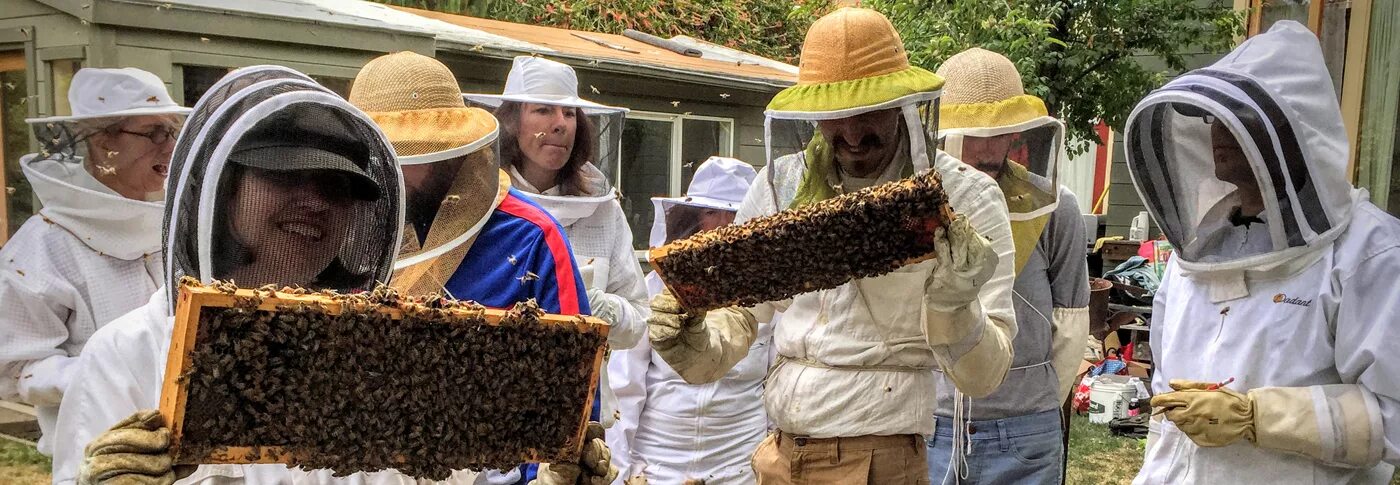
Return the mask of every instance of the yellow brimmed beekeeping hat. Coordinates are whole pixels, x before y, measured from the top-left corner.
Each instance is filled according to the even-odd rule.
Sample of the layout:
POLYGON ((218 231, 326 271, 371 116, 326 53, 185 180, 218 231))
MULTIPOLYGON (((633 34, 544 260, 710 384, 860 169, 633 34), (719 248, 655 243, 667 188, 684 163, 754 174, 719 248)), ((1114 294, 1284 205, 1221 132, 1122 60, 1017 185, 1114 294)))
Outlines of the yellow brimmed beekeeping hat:
POLYGON ((797 84, 778 93, 768 106, 769 113, 836 113, 892 106, 910 97, 934 98, 943 85, 943 79, 934 73, 910 64, 902 40, 888 19, 879 12, 863 8, 845 7, 816 20, 809 30, 802 48, 797 84))
POLYGON ((1025 94, 1020 74, 1013 63, 1002 55, 980 48, 972 48, 951 57, 940 66, 937 73, 947 81, 941 99, 939 129, 948 130, 1009 127, 1018 125, 1049 116, 1047 109, 1041 98, 1025 94))
POLYGON ((456 79, 447 67, 435 59, 412 52, 399 52, 379 57, 366 64, 355 78, 349 97, 350 103, 362 110, 384 131, 396 150, 401 164, 429 163, 462 156, 476 151, 495 141, 498 131, 497 120, 486 110, 466 107, 456 79))

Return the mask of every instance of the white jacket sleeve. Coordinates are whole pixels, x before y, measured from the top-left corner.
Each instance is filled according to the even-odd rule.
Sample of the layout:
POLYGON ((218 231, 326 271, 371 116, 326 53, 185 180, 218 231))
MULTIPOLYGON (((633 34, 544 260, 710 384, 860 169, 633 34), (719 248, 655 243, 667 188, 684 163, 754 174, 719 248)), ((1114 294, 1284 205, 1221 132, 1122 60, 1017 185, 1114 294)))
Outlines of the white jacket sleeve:
POLYGON ((1396 316, 1400 314, 1400 286, 1378 282, 1391 281, 1400 265, 1400 245, 1383 249, 1360 263, 1352 275, 1338 275, 1341 288, 1334 324, 1336 365, 1342 382, 1356 385, 1361 389, 1349 392, 1315 388, 1308 393, 1318 414, 1327 419, 1314 421, 1323 439, 1319 446, 1329 462, 1362 465, 1382 460, 1393 465, 1400 465, 1400 377, 1400 355, 1395 352, 1400 339, 1400 325, 1396 325, 1396 316))
POLYGON ((646 319, 649 313, 649 308, 645 285, 640 265, 633 252, 630 228, 623 213, 617 209, 612 233, 616 236, 611 253, 606 284, 602 293, 593 292, 599 301, 590 303, 595 314, 599 313, 601 305, 606 307, 610 317, 609 346, 615 350, 632 348, 647 334, 646 319))
POLYGON ((652 352, 649 339, 642 339, 636 347, 612 353, 607 364, 610 375, 610 385, 618 400, 618 418, 614 425, 606 430, 606 440, 612 454, 613 465, 619 470, 619 476, 614 483, 621 485, 626 478, 641 473, 646 463, 642 458, 633 453, 634 441, 639 425, 640 419, 647 402, 647 373, 652 352))
POLYGON ((121 330, 125 320, 147 316, 143 307, 116 320, 93 335, 78 360, 73 378, 79 385, 71 386, 60 407, 53 456, 53 478, 55 484, 75 483, 87 444, 113 425, 139 410, 157 408, 156 397, 161 383, 155 382, 162 372, 150 370, 157 366, 164 367, 164 356, 150 347, 149 342, 129 341, 121 330))
POLYGON ((1089 296, 1087 260, 1086 230, 1079 206, 1073 194, 1061 187, 1058 205, 1046 230, 1051 236, 1048 240, 1043 236, 1041 242, 1050 260, 1049 266, 1052 301, 1052 345, 1051 360, 1059 382, 1059 399, 1066 399, 1072 389, 1079 365, 1083 358, 1085 343, 1089 334, 1089 317, 1088 312, 1089 296))
POLYGON ((939 342, 930 334, 936 360, 961 392, 975 398, 986 396, 999 387, 1010 367, 1012 356, 1012 343, 1017 331, 1012 296, 1014 281, 1014 245, 1011 234, 1008 213, 1002 193, 991 179, 940 152, 938 164, 953 210, 965 217, 976 232, 989 239, 998 257, 996 272, 980 289, 977 299, 966 306, 951 312, 925 309, 926 327, 946 329, 947 342, 939 342))
POLYGON ((57 278, 40 266, 14 264, 17 256, 8 251, 0 253, 0 399, 18 400, 37 406, 50 406, 59 404, 70 377, 72 358, 59 347, 71 337, 66 323, 81 299, 77 290, 65 280, 57 278))

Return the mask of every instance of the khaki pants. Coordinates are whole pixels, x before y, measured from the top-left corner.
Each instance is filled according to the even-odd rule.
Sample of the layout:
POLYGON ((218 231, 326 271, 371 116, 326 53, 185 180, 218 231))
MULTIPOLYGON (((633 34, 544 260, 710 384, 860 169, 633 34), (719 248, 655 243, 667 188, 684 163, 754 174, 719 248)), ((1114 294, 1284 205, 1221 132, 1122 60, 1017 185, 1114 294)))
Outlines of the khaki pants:
POLYGON ((917 435, 867 436, 816 439, 790 435, 779 430, 769 434, 754 452, 753 463, 758 485, 820 485, 824 484, 845 485, 929 485, 925 440, 917 435))

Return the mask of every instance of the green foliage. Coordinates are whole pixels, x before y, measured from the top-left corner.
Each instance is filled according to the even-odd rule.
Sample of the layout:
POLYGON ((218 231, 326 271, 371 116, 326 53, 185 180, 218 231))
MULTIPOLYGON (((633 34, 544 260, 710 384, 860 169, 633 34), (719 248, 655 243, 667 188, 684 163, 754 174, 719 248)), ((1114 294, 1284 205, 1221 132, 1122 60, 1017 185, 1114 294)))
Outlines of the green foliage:
POLYGON ((1051 113, 1066 123, 1072 148, 1084 149, 1083 141, 1098 139, 1093 127, 1098 119, 1120 129, 1134 105, 1151 90, 1163 84, 1169 75, 1186 69, 1188 54, 1226 52, 1243 32, 1244 12, 1231 11, 1231 1, 1215 0, 867 0, 864 5, 885 12, 900 31, 913 62, 932 71, 947 58, 970 47, 980 47, 1003 54, 1016 64, 1028 92, 1044 99, 1051 113), (1156 57, 1166 69, 1150 70, 1140 61, 1156 57))
POLYGON ((668 1, 646 0, 376 0, 385 3, 455 13, 465 13, 491 19, 580 30, 620 34, 628 28, 666 38, 676 35, 686 35, 728 47, 776 59, 795 63, 807 28, 818 17, 830 9, 830 0, 682 0, 668 1))
POLYGON ((480 16, 494 0, 372 0, 385 4, 408 7, 447 13, 480 16))

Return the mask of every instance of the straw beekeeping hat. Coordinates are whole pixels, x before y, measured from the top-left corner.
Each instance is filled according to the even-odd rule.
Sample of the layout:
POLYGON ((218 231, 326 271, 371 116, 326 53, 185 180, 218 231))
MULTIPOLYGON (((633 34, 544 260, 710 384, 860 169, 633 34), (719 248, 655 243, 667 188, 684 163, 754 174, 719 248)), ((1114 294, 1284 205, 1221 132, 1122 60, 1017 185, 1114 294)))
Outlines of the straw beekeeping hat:
POLYGON ((937 92, 944 82, 938 75, 910 64, 902 40, 888 19, 878 12, 870 9, 846 7, 818 19, 809 30, 803 45, 797 84, 778 93, 767 108, 775 112, 809 113, 875 109, 898 102, 910 96, 937 92))
POLYGON ((468 108, 465 104, 455 77, 447 67, 435 59, 411 52, 400 52, 376 58, 365 65, 354 80, 349 99, 352 104, 364 111, 377 123, 391 141, 398 155, 400 164, 410 165, 445 160, 477 151, 495 141, 498 131, 497 122, 491 114, 479 108, 468 108))
POLYGON ((940 129, 954 129, 1005 127, 1048 116, 1047 108, 1040 98, 1025 94, 1020 74, 1012 62, 1000 54, 980 48, 972 48, 951 57, 940 66, 937 73, 946 80, 940 111, 940 129))

